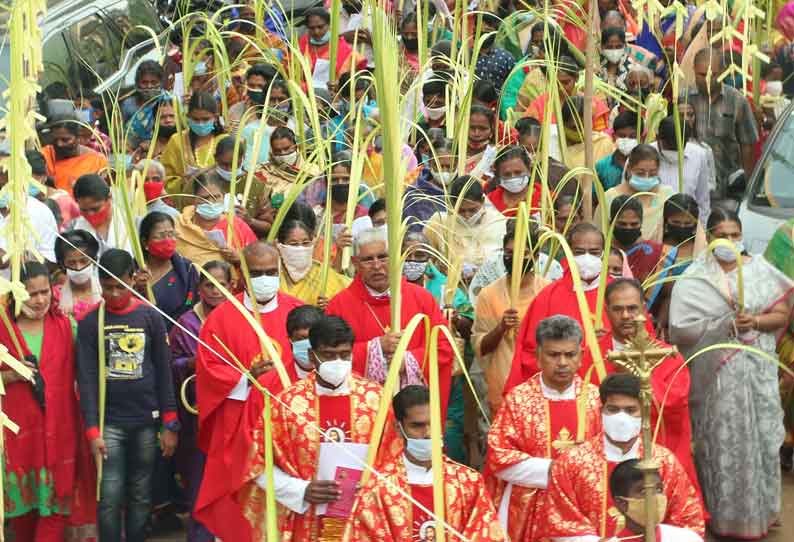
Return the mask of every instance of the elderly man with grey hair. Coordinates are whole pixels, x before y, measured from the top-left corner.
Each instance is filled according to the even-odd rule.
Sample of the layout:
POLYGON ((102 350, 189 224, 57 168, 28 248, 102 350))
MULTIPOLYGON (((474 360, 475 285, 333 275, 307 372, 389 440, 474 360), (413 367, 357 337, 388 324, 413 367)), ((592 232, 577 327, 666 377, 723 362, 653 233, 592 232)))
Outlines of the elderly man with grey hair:
MULTIPOLYGON (((355 277, 351 284, 331 299, 326 310, 326 314, 341 316, 351 325, 355 335, 353 354, 353 371, 381 384, 385 381, 390 361, 393 356, 402 333, 392 327, 391 316, 392 293, 389 286, 389 260, 399 254, 390 254, 386 234, 382 229, 371 228, 363 231, 355 238, 352 248, 352 262, 356 271, 355 277)), ((431 326, 447 325, 438 303, 428 291, 402 278, 400 291, 400 330, 404 329, 412 318, 418 314, 427 315, 431 326)), ((424 326, 420 324, 409 339, 403 362, 400 380, 402 386, 425 382, 428 378, 429 363, 424 363, 425 374, 419 369, 426 358, 426 342, 424 326)), ((443 337, 438 345, 439 384, 441 395, 442 416, 446 418, 446 408, 450 390, 452 362, 452 348, 443 337)))
POLYGON ((155 211, 164 213, 175 219, 179 216, 179 211, 165 203, 162 198, 164 195, 165 169, 160 161, 149 159, 143 159, 136 163, 133 168, 133 172, 139 172, 144 181, 143 187, 147 203, 147 214, 155 211))
POLYGON ((536 518, 548 484, 551 464, 567 449, 588 438, 599 434, 601 414, 598 387, 584 381, 576 374, 582 359, 582 331, 578 322, 569 316, 555 315, 542 320, 537 327, 538 361, 541 371, 522 384, 512 389, 505 397, 488 434, 488 470, 493 474, 492 495, 499 506, 499 518, 512 540, 536 540, 536 518), (584 410, 577 409, 577 397, 583 397, 584 410))

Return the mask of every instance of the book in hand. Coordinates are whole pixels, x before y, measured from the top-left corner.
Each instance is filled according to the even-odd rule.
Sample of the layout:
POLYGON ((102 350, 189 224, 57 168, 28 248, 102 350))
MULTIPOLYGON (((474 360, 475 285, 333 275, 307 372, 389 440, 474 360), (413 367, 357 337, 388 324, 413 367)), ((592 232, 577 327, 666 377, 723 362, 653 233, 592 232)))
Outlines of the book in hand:
POLYGON ((352 510, 356 495, 356 489, 362 475, 362 470, 341 466, 336 468, 334 479, 339 485, 341 495, 338 500, 328 504, 327 509, 324 515, 327 517, 345 519, 349 518, 352 510))

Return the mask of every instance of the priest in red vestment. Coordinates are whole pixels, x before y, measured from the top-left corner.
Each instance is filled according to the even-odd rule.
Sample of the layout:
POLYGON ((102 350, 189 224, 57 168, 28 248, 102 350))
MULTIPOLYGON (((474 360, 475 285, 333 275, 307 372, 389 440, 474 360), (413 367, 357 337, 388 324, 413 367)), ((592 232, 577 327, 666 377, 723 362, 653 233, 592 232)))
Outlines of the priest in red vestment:
MULTIPOLYGON (((261 417, 264 401, 262 394, 251 386, 246 375, 241 374, 228 350, 267 389, 274 393, 281 391, 281 382, 255 331, 231 301, 226 301, 212 311, 201 329, 196 368, 197 397, 199 414, 198 446, 206 456, 206 464, 193 516, 218 538, 243 542, 251 542, 251 530, 244 518, 236 495, 244 482, 246 462, 253 440, 254 425, 261 417)), ((263 331, 273 342, 292 382, 297 380, 291 346, 286 330, 287 314, 303 302, 279 292, 279 254, 272 246, 259 242, 247 246, 243 254, 250 274, 252 291, 239 294, 236 298, 253 314, 255 298, 263 331)))
MULTIPOLYGON (((353 506, 356 482, 360 478, 382 396, 382 388, 377 384, 352 373, 353 330, 342 318, 324 315, 309 331, 310 348, 309 356, 317 370, 282 392, 274 402, 272 414, 275 498, 283 508, 279 515, 281 540, 297 542, 340 541, 353 506)), ((263 424, 260 414, 252 463, 248 464, 247 483, 241 501, 244 505, 244 514, 250 520, 255 533, 254 540, 265 540, 264 489, 268 486, 264 475, 263 424)), ((385 430, 381 446, 381 457, 396 457, 399 445, 392 430, 385 430)))
MULTIPOLYGON (((655 432, 658 419, 659 407, 663 405, 662 422, 656 441, 673 453, 689 475, 690 479, 700 495, 699 484, 692 454, 692 439, 688 400, 690 385, 689 371, 682 356, 677 353, 666 358, 653 371, 651 381, 653 392, 653 400, 651 418, 652 427, 655 432)), ((642 314, 643 300, 639 281, 622 278, 614 281, 607 288, 605 294, 605 311, 610 322, 611 331, 599 339, 601 352, 603 356, 606 372, 610 374, 625 370, 607 359, 608 352, 622 349, 637 333, 636 317, 642 314)), ((592 365, 592 358, 589 351, 584 354, 581 374, 592 365)), ((655 337, 651 330, 650 335, 665 349, 670 346, 655 337)))
MULTIPOLYGON (((583 319, 575 293, 573 279, 570 269, 566 269, 563 277, 541 290, 529 306, 517 334, 512 368, 504 387, 505 394, 516 386, 526 381, 539 370, 536 359, 536 328, 543 319, 556 314, 568 315, 582 325, 583 319)), ((567 238, 582 281, 582 286, 591 314, 595 314, 604 245, 604 237, 598 228, 589 223, 582 222, 570 229, 567 238)), ((602 314, 602 322, 594 324, 596 329, 609 329, 609 320, 602 314)))
MULTIPOLYGON (((623 515, 616 509, 608 488, 609 476, 619 462, 642 457, 640 383, 635 376, 625 373, 609 375, 600 386, 600 396, 602 404, 602 423, 604 432, 565 452, 551 466, 548 487, 541 510, 537 536, 553 540, 587 536, 593 540, 613 537, 624 529, 623 515)), ((703 536, 704 532, 704 508, 695 488, 681 464, 669 450, 660 445, 654 445, 652 457, 658 464, 664 493, 668 502, 663 522, 678 527, 688 528, 703 536)))
POLYGON ((511 391, 505 398, 488 433, 488 451, 486 469, 490 492, 498 509, 500 522, 513 542, 535 542, 535 527, 538 522, 539 505, 547 488, 549 468, 562 452, 585 439, 601 433, 600 401, 597 387, 584 383, 577 373, 582 357, 582 332, 578 323, 570 317, 556 314, 540 322, 537 329, 538 361, 542 371, 511 391), (577 408, 579 399, 585 403, 581 418, 577 408))
MULTIPOLYGON (((353 351, 353 372, 383 384, 388 368, 388 360, 395 350, 400 334, 390 331, 390 311, 391 299, 389 291, 387 239, 383 230, 372 229, 361 232, 354 243, 352 260, 357 273, 350 286, 339 293, 329 302, 326 313, 340 316, 349 322, 355 333, 355 341, 353 351)), ((403 329, 416 314, 424 314, 429 317, 431 326, 447 325, 436 299, 425 289, 402 279, 401 292, 401 325, 403 329)), ((405 374, 402 380, 403 385, 417 383, 414 374, 423 370, 426 382, 430 369, 426 357, 426 338, 424 325, 419 325, 409 341, 405 357, 405 374)), ((451 346, 442 336, 439 340, 438 356, 442 419, 446 419, 446 412, 450 389, 453 355, 451 346)))
MULTIPOLYGON (((351 519, 346 526, 344 542, 428 542, 436 540, 436 518, 429 513, 434 510, 433 493, 433 476, 431 454, 429 390, 425 386, 411 385, 402 389, 392 401, 397 430, 403 437, 404 452, 381 466, 382 478, 372 476, 358 494, 351 519)), ((444 520, 447 526, 445 539, 497 542, 506 541, 507 537, 498 522, 494 508, 479 473, 444 457, 444 520)))

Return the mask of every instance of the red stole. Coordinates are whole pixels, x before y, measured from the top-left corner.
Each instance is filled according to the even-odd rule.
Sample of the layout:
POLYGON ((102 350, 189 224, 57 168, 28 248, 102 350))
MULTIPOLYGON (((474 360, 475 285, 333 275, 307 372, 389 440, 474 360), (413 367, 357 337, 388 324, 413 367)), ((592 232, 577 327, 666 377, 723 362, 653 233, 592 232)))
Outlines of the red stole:
POLYGON ((647 278, 657 265, 662 255, 663 245, 655 241, 647 240, 642 240, 625 251, 627 255, 628 264, 635 278, 641 282, 647 278))
MULTIPOLYGON (((422 542, 426 540, 435 540, 435 538, 428 538, 426 535, 428 529, 435 529, 435 520, 426 512, 418 507, 416 503, 412 503, 412 527, 411 525, 412 536, 411 540, 422 542)), ((409 484, 410 491, 412 498, 427 509, 432 511, 434 509, 433 492, 433 485, 427 485, 409 484)))
MULTIPOLYGON (((42 468, 46 468, 54 479, 56 496, 60 499, 71 496, 74 490, 76 462, 80 421, 75 385, 75 367, 73 334, 70 320, 53 305, 44 320, 43 339, 39 364, 39 371, 45 383, 45 411, 41 408, 33 393, 31 383, 17 382, 7 385, 3 405, 5 413, 21 428, 17 436, 9 431, 5 431, 5 468, 7 473, 13 472, 19 477, 34 472, 37 476, 42 468)), ((7 347, 11 355, 20 360, 31 353, 20 330, 8 314, 12 329, 23 352, 18 352, 7 327, 0 322, 0 343, 7 347)))
POLYGON ((574 398, 573 400, 565 400, 547 401, 547 410, 546 414, 547 418, 548 436, 548 457, 555 459, 564 451, 568 448, 575 445, 578 427, 577 402, 574 398))
POLYGON ((321 441, 326 442, 351 442, 351 400, 350 396, 332 396, 320 395, 318 398, 320 427, 326 436, 321 436, 321 441))

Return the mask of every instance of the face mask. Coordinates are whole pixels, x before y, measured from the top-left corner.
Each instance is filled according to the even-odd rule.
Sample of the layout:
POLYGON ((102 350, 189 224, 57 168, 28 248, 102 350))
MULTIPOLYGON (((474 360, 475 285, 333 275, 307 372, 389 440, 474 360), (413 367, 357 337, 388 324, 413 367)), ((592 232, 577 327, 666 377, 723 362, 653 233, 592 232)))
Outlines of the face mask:
POLYGON ((618 138, 616 141, 616 146, 618 151, 624 156, 628 156, 638 144, 637 138, 618 138))
POLYGON ((776 97, 782 95, 783 91, 783 85, 782 81, 768 81, 766 84, 766 90, 768 95, 776 97))
POLYGON ((291 110, 291 106, 288 104, 281 104, 274 107, 273 110, 277 113, 283 118, 286 118, 289 114, 291 110))
POLYGON ((446 185, 450 183, 456 176, 451 172, 441 171, 431 171, 431 175, 437 184, 446 185))
POLYGON ((99 211, 89 214, 83 214, 83 216, 86 220, 92 227, 96 228, 104 224, 108 221, 110 214, 111 207, 110 206, 110 201, 108 200, 99 211))
POLYGON ((79 149, 78 142, 73 145, 63 146, 54 146, 54 150, 57 158, 62 159, 73 157, 78 155, 79 149))
POLYGON ((413 52, 418 49, 418 38, 407 38, 403 37, 402 42, 407 51, 413 52))
POLYGON ((206 220, 218 220, 224 211, 224 206, 223 202, 215 202, 211 203, 205 202, 196 206, 196 213, 202 218, 206 220))
POLYGON ((528 185, 529 181, 529 175, 517 176, 519 177, 505 178, 501 179, 500 184, 506 191, 515 194, 519 193, 525 189, 528 185))
MULTIPOLYGON (((627 517, 637 524, 644 527, 647 523, 645 508, 645 498, 635 498, 621 497, 628 505, 625 514, 627 517)), ((666 495, 662 494, 657 494, 655 499, 656 503, 656 520, 658 524, 663 521, 666 514, 668 501, 666 495)))
POLYGON ((403 274, 407 280, 411 282, 415 282, 419 280, 424 274, 426 270, 427 266, 427 262, 411 261, 406 261, 403 265, 403 274))
POLYGON ((266 95, 264 90, 247 90, 247 96, 251 103, 255 105, 259 105, 260 106, 264 104, 266 95))
POLYGON ((147 245, 147 251, 153 256, 165 260, 170 260, 176 250, 176 239, 169 239, 151 240, 147 245))
POLYGON ((1 197, 0 198, 0 209, 4 209, 8 208, 8 204, 10 199, 10 195, 6 194, 1 197))
POLYGON ((29 186, 28 192, 29 196, 36 198, 41 192, 41 190, 35 185, 31 183, 29 186))
POLYGON ((321 362, 317 371, 319 376, 326 382, 335 388, 340 386, 343 384, 350 374, 352 369, 352 360, 337 359, 335 360, 321 362))
POLYGON ((215 127, 215 122, 211 120, 212 121, 201 122, 197 122, 189 118, 187 122, 190 129, 196 136, 202 137, 210 135, 214 131, 215 127))
POLYGON ((73 283, 77 285, 83 285, 90 281, 94 273, 94 266, 95 265, 91 264, 80 270, 67 269, 66 272, 68 279, 73 283))
POLYGON ((330 30, 328 30, 321 38, 317 39, 313 37, 308 38, 311 45, 319 46, 324 45, 330 41, 330 30))
POLYGON ((624 443, 633 439, 639 435, 642 421, 641 417, 632 416, 622 411, 618 413, 610 415, 605 414, 601 417, 605 433, 613 441, 619 443, 624 443))
POLYGON ((678 226, 668 225, 665 229, 665 236, 669 237, 675 243, 679 244, 694 238, 696 227, 695 225, 691 226, 678 226))
POLYGON ((206 62, 204 61, 198 61, 194 66, 194 75, 201 76, 206 75, 208 71, 208 67, 206 62))
POLYGON ((566 137, 566 141, 570 144, 578 144, 582 142, 582 135, 577 129, 565 127, 564 130, 566 137))
POLYGON ((337 203, 345 203, 348 201, 349 193, 349 184, 337 184, 331 186, 331 196, 333 201, 337 203))
MULTIPOLYGON (((216 172, 224 181, 231 182, 233 174, 232 170, 227 170, 220 167, 221 166, 216 166, 216 172)), ((238 179, 243 175, 242 168, 237 168, 236 175, 238 179)))
POLYGON ((120 311, 128 307, 132 296, 132 292, 126 289, 120 296, 110 299, 106 299, 106 304, 108 308, 112 311, 120 311))
POLYGON ((139 95, 143 100, 148 101, 152 100, 160 96, 163 90, 159 87, 151 88, 139 89, 137 91, 139 95))
POLYGON ((616 240, 624 247, 630 247, 641 237, 641 228, 624 228, 614 227, 613 234, 616 240))
POLYGON ((286 245, 279 243, 278 246, 282 261, 290 277, 297 282, 304 278, 310 270, 312 265, 312 257, 314 249, 314 245, 306 247, 286 245))
POLYGON ((434 108, 424 107, 424 112, 427 118, 431 120, 438 120, 445 116, 447 109, 446 105, 444 106, 434 108))
POLYGON ((623 58, 626 49, 622 48, 620 49, 605 49, 601 51, 609 63, 616 64, 623 58))
POLYGON ((407 437, 400 423, 400 430, 406 442, 405 445, 405 450, 412 458, 423 462, 430 461, 432 457, 432 439, 418 439, 407 437))
POLYGON ((21 307, 21 311, 23 315, 27 318, 31 320, 42 320, 49 310, 50 306, 49 304, 45 307, 40 310, 36 310, 32 308, 25 303, 23 303, 21 307))
MULTIPOLYGON (((718 246, 714 248, 713 253, 714 257, 718 260, 725 263, 731 263, 736 262, 737 258, 735 252, 728 247, 724 246, 718 246)), ((743 242, 743 240, 738 240, 740 241, 734 242, 734 246, 739 253, 743 253, 745 249, 743 242)))
POLYGON ((162 194, 164 186, 164 182, 144 182, 144 185, 143 185, 145 197, 147 201, 151 201, 157 198, 162 194))
POLYGON ((79 121, 85 124, 91 125, 93 121, 93 108, 84 108, 82 109, 77 109, 76 114, 79 121))
MULTIPOLYGON (((512 274, 513 264, 513 256, 503 256, 503 264, 508 275, 512 274)), ((525 260, 523 273, 525 274, 529 272, 533 269, 533 264, 531 260, 525 260)))
POLYGON ((657 187, 660 183, 660 178, 657 176, 647 177, 643 177, 636 175, 632 175, 629 181, 629 185, 635 190, 639 192, 647 192, 651 191, 657 187))
POLYGON ((169 138, 176 133, 177 129, 176 125, 160 125, 158 129, 158 138, 169 138))
POLYGON ((587 253, 586 254, 578 255, 573 258, 577 266, 581 278, 588 282, 590 282, 599 277, 602 267, 601 259, 591 254, 587 253))
POLYGON ((292 342, 292 348, 293 356, 301 366, 305 367, 309 366, 309 362, 308 351, 310 347, 310 342, 308 338, 292 342))
POLYGON ((297 150, 290 153, 283 155, 272 155, 272 158, 275 163, 278 164, 290 166, 295 166, 298 160, 298 154, 297 150))
POLYGON ((541 51, 540 47, 539 47, 535 45, 531 45, 528 52, 531 59, 539 58, 539 56, 541 51))
POLYGON ((275 297, 280 286, 280 276, 273 276, 263 275, 261 276, 251 278, 251 285, 253 296, 257 302, 262 303, 268 302, 275 297))
POLYGON ((478 225, 481 221, 485 213, 485 209, 486 208, 482 207, 472 215, 468 219, 460 216, 457 217, 458 223, 464 226, 470 227, 474 227, 478 225))

